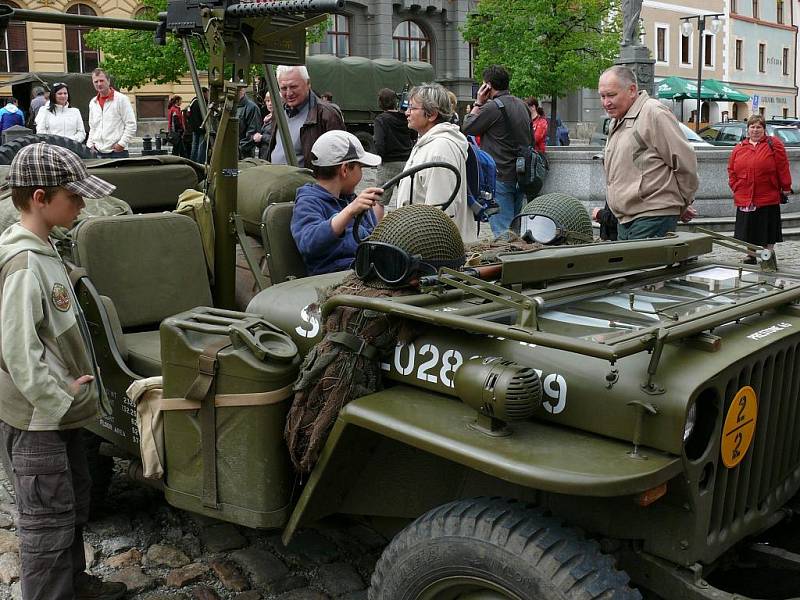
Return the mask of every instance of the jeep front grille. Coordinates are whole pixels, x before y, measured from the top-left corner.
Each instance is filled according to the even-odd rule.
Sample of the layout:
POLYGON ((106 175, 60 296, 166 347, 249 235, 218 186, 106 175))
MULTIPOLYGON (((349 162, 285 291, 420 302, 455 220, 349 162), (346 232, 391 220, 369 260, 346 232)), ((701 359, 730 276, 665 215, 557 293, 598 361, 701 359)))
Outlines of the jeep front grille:
POLYGON ((797 403, 800 392, 800 342, 793 336, 750 358, 747 363, 737 365, 720 378, 718 388, 723 400, 722 419, 724 420, 733 397, 740 388, 749 384, 757 392, 758 412, 755 435, 746 457, 735 468, 727 469, 718 457, 708 532, 709 542, 722 541, 739 529, 759 512, 768 513, 788 500, 796 482, 800 457, 800 408, 797 403))

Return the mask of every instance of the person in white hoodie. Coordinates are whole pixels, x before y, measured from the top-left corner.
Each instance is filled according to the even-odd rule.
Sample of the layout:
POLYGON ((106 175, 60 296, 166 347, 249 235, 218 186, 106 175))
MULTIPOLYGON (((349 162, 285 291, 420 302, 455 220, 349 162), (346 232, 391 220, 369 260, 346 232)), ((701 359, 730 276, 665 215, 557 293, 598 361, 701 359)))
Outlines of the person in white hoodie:
POLYGON ((126 158, 130 155, 127 147, 137 128, 136 118, 130 102, 127 96, 111 87, 109 77, 103 69, 97 68, 92 73, 92 82, 97 94, 89 103, 89 133, 86 145, 96 151, 97 155, 103 158, 126 158))
MULTIPOLYGON (((477 238, 477 228, 473 214, 467 204, 467 188, 466 165, 468 150, 468 143, 458 126, 450 122, 452 117, 452 108, 446 89, 437 83, 419 85, 411 90, 406 115, 409 128, 417 130, 419 137, 403 170, 428 162, 447 162, 458 168, 461 178, 458 194, 445 212, 453 219, 465 243, 475 242, 477 238)), ((398 186, 395 198, 398 207, 408 204, 442 204, 451 196, 455 182, 455 176, 450 170, 439 167, 419 171, 415 175, 402 179, 398 186)))
POLYGON ((66 84, 60 82, 53 85, 51 90, 50 101, 38 111, 35 120, 37 134, 48 134, 66 137, 78 142, 83 143, 86 137, 85 127, 79 109, 69 106, 69 91, 66 84))

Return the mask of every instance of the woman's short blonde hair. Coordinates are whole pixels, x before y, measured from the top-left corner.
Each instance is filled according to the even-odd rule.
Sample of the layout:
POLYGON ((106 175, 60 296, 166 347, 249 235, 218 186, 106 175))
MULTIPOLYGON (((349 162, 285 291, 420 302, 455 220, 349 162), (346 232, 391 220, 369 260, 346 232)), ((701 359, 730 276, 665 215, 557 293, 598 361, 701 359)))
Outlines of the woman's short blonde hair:
POLYGON ((760 114, 752 114, 747 119, 746 123, 748 127, 752 125, 757 123, 761 125, 762 127, 766 128, 766 123, 764 117, 760 114))

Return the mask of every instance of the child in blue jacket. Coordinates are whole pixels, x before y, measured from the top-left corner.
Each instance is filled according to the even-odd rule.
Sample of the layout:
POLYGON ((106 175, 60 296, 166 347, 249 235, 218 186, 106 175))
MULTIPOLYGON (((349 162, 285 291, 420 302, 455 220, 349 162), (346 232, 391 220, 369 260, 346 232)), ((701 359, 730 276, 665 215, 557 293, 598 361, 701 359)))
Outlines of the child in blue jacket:
POLYGON ((291 225, 292 234, 310 275, 340 271, 350 268, 355 257, 357 245, 352 233, 352 229, 356 215, 364 213, 359 232, 362 238, 367 238, 383 214, 383 207, 380 203, 383 192, 381 188, 369 187, 356 196, 354 190, 362 178, 362 166, 376 167, 381 163, 381 158, 374 154, 366 152, 357 137, 344 130, 333 130, 322 134, 312 146, 312 166, 316 183, 303 185, 297 191, 291 225))

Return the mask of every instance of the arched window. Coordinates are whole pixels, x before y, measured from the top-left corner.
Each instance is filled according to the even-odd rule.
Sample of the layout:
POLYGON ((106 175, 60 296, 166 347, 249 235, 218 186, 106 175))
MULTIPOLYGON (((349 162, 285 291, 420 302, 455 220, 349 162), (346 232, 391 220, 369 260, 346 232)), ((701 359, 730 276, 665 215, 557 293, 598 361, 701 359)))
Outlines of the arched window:
MULTIPOLYGON (((88 48, 83 36, 93 28, 85 26, 65 25, 65 31, 66 37, 67 71, 77 73, 87 73, 98 67, 99 61, 99 51, 88 48)), ((84 4, 75 4, 65 11, 69 14, 88 16, 96 16, 96 12, 90 7, 84 4)))
MULTIPOLYGON (((24 22, 13 20, 8 23, 8 27, 0 39, 0 72, 25 72, 29 71, 26 25, 24 22)), ((20 8, 17 4, 4 0, 0 0, 0 4, 15 8, 20 8)))
POLYGON ((418 61, 431 62, 430 57, 430 41, 424 32, 417 24, 412 21, 402 21, 395 29, 393 33, 394 58, 401 61, 406 61, 413 60, 418 61))

